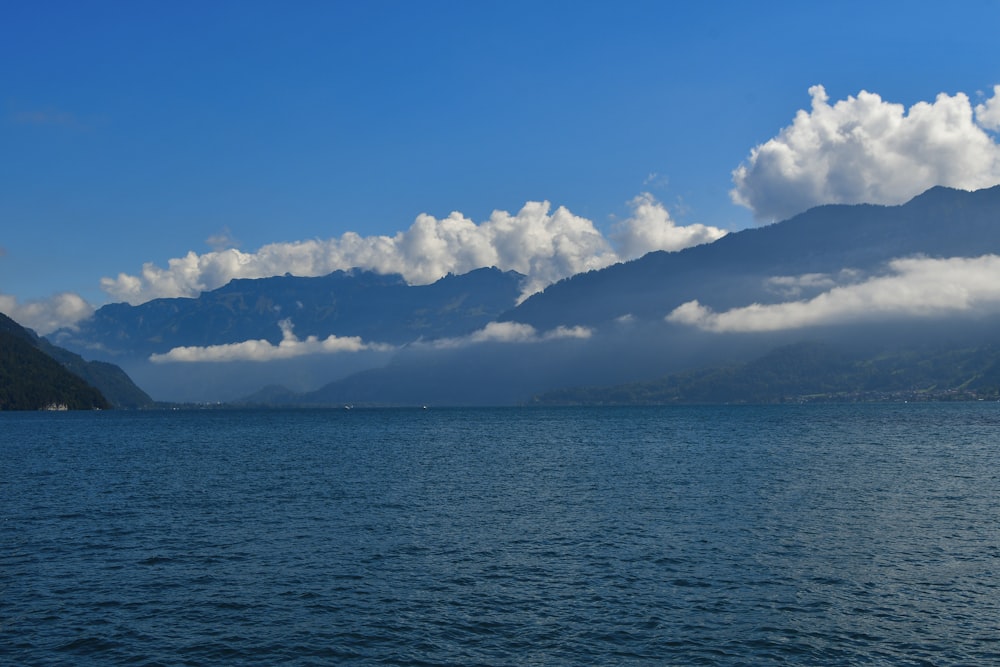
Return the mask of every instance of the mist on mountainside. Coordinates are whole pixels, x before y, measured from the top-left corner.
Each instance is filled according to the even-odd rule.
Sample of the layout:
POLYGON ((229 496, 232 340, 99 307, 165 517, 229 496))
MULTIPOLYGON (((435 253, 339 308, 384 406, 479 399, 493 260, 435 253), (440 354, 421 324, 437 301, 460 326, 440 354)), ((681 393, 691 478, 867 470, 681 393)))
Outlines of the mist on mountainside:
POLYGON ((244 398, 293 404, 514 404, 555 388, 633 382, 712 365, 747 362, 777 347, 811 339, 851 346, 988 345, 992 340, 991 317, 1000 311, 1000 186, 974 192, 935 187, 901 206, 833 205, 819 207, 780 223, 732 233, 714 242, 675 252, 654 252, 635 260, 564 279, 518 305, 519 275, 491 269, 447 278, 428 286, 409 287, 399 277, 344 271, 324 278, 276 278, 237 281, 194 299, 163 299, 139 306, 106 307, 75 331, 62 332, 62 341, 115 358, 153 397, 163 400, 229 401, 244 398))

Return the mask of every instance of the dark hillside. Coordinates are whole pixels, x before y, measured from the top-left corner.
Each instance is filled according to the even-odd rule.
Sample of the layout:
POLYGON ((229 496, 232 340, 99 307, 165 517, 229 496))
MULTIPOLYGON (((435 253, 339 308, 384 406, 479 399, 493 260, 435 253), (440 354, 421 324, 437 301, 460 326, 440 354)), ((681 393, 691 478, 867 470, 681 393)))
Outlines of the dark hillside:
POLYGON ((61 407, 73 410, 106 409, 112 406, 98 390, 89 385, 39 349, 33 342, 31 334, 0 313, 0 410, 36 410, 61 407))
POLYGON ((153 400, 131 381, 128 375, 118 367, 104 362, 85 361, 82 357, 52 344, 32 331, 22 327, 7 316, 0 314, 0 334, 5 362, 1 391, 5 392, 6 400, 7 409, 38 409, 50 404, 64 404, 71 409, 89 409, 95 407, 139 408, 151 405, 153 400), (86 389, 78 400, 67 397, 79 391, 81 382, 86 389), (94 390, 100 395, 100 401, 93 400, 94 390), (63 372, 57 372, 52 363, 61 368, 63 372), (43 405, 35 406, 39 401, 43 401, 43 405))

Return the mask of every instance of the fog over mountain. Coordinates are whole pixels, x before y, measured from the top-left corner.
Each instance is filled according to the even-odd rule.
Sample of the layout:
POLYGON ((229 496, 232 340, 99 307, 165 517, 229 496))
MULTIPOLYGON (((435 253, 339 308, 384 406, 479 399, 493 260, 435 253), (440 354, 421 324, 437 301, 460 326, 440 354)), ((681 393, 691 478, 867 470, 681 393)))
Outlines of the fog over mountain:
POLYGON ((517 273, 482 268, 460 276, 449 275, 429 285, 409 285, 399 274, 379 274, 368 271, 338 271, 322 277, 282 276, 258 279, 239 279, 194 298, 163 298, 133 306, 123 303, 104 306, 77 326, 57 331, 52 338, 62 345, 88 355, 121 364, 137 382, 161 399, 211 401, 230 399, 268 383, 278 382, 306 390, 345 374, 384 363, 400 346, 423 340, 452 341, 474 334, 516 303, 525 278, 517 273))
MULTIPOLYGON (((995 263, 988 255, 1000 253, 1000 190, 999 186, 973 192, 934 187, 901 206, 835 205, 819 206, 783 222, 730 234, 716 242, 673 253, 653 252, 638 260, 563 280, 529 299, 504 317, 539 327, 573 324, 592 325, 621 318, 654 319, 669 316, 672 322, 714 328, 706 316, 733 310, 727 317, 759 315, 766 313, 827 309, 837 315, 826 318, 837 322, 874 315, 919 314, 928 310, 928 300, 949 287, 973 301, 952 303, 955 309, 973 311, 990 299, 995 263), (940 261, 951 258, 971 258, 964 262, 940 261)), ((770 329, 790 329, 821 322, 824 317, 800 315, 770 329)), ((736 325, 725 327, 736 331, 762 328, 736 325)))
POLYGON ((939 355, 941 346, 984 346, 994 341, 1000 303, 1000 186, 971 193, 937 186, 902 206, 834 205, 819 207, 781 223, 731 234, 716 242, 672 253, 653 252, 640 259, 562 280, 502 316, 502 321, 546 331, 575 326, 590 333, 570 346, 552 342, 436 357, 409 348, 389 366, 334 383, 302 399, 318 404, 392 396, 389 402, 517 402, 550 388, 630 382, 712 365, 744 362, 799 341, 831 341, 862 356, 888 350, 932 346, 939 355))
POLYGON ((492 268, 449 277, 426 286, 411 286, 402 277, 362 271, 338 272, 322 278, 281 277, 236 281, 193 299, 159 299, 137 306, 107 305, 75 330, 62 330, 55 340, 66 346, 115 359, 154 397, 176 400, 231 400, 241 397, 297 404, 503 404, 523 401, 540 392, 565 386, 609 384, 651 379, 660 374, 755 358, 778 346, 816 339, 863 345, 958 341, 967 346, 991 340, 991 317, 1000 314, 1000 186, 969 192, 936 186, 903 205, 827 205, 812 209, 783 222, 730 234, 715 241, 673 252, 652 252, 641 258, 566 278, 519 303, 524 277, 492 268))

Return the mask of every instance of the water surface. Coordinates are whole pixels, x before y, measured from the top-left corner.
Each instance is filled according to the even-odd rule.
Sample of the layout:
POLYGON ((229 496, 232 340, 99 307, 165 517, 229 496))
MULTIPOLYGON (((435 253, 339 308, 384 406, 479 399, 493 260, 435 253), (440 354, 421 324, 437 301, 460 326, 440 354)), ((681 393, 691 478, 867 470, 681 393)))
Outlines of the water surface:
POLYGON ((702 664, 711 665, 983 664, 1000 662, 1000 404, 978 403, 816 406, 300 411, 113 412, 0 414, 0 661, 16 664, 253 664, 456 665, 702 664))

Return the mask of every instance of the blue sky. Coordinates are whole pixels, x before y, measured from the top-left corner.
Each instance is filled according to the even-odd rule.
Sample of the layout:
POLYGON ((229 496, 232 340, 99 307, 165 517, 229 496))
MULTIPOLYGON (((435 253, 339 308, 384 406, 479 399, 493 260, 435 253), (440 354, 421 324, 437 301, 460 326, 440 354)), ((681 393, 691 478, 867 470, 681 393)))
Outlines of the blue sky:
MULTIPOLYGON (((231 275, 205 259, 189 284, 165 274, 172 259, 235 247, 252 255, 266 245, 341 239, 347 231, 366 238, 404 233, 422 213, 438 224, 456 210, 477 226, 498 210, 512 214, 495 226, 520 224, 526 202, 551 202, 539 224, 586 235, 586 223, 610 239, 624 220, 634 240, 641 224, 703 225, 699 239, 766 221, 822 199, 848 201, 856 193, 903 199, 906 188, 867 183, 835 193, 812 186, 792 203, 772 201, 784 182, 748 181, 741 206, 732 202, 733 174, 754 148, 774 138, 817 98, 812 86, 822 85, 830 105, 866 91, 905 108, 964 92, 970 108, 981 106, 978 141, 983 161, 957 176, 955 163, 944 164, 933 177, 963 187, 987 182, 997 172, 994 86, 1000 83, 1000 56, 996 44, 1000 1, 983 0, 953 3, 387 2, 68 2, 4 3, 0 9, 0 291, 14 310, 71 291, 92 307, 124 298, 126 281, 100 283, 123 273, 142 283, 133 300, 209 287, 231 275), (141 279, 144 262, 163 271, 141 279), (560 228, 559 206, 574 216, 560 228)), ((401 238, 409 250, 372 266, 386 268, 433 251, 401 238)), ((599 245, 581 243, 577 251, 612 256, 599 245)), ((466 268, 471 259, 433 266, 466 268)), ((576 255, 567 267, 593 266, 576 255)), ((309 260, 314 273, 335 267, 309 260)))

